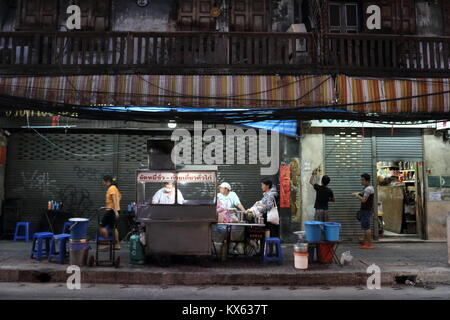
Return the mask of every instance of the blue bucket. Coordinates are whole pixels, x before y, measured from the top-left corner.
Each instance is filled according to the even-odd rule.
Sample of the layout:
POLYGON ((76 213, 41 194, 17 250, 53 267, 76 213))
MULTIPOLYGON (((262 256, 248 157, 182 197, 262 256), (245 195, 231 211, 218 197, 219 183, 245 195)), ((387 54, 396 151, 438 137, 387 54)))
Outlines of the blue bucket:
POLYGON ((307 221, 306 223, 305 221, 306 240, 309 242, 320 242, 322 239, 322 227, 323 223, 318 221, 307 221))
POLYGON ((71 239, 87 239, 88 233, 88 229, 89 219, 83 218, 72 218, 68 220, 72 223, 72 224, 70 228, 71 239))
POLYGON ((339 241, 340 236, 340 232, 341 224, 339 223, 328 222, 323 225, 325 225, 324 230, 325 228, 325 237, 326 241, 339 241))

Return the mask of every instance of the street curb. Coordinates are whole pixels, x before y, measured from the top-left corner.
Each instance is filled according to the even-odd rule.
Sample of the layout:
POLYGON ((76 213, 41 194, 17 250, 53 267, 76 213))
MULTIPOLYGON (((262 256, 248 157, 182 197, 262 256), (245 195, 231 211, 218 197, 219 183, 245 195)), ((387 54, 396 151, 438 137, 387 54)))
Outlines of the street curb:
MULTIPOLYGON (((312 271, 298 271, 298 273, 271 274, 237 273, 231 274, 227 273, 175 272, 130 271, 110 270, 94 270, 84 267, 81 272, 81 283, 102 284, 143 285, 175 285, 198 286, 205 285, 274 286, 367 286, 367 280, 370 275, 364 272, 332 272, 328 273, 312 271)), ((0 282, 61 283, 65 283, 70 275, 64 270, 38 269, 27 269, 19 270, 2 268, 0 274, 0 282)), ((395 285, 397 276, 407 277, 411 276, 424 283, 450 284, 450 270, 443 268, 429 272, 415 272, 411 270, 405 272, 401 270, 383 272, 381 278, 381 285, 395 285)))

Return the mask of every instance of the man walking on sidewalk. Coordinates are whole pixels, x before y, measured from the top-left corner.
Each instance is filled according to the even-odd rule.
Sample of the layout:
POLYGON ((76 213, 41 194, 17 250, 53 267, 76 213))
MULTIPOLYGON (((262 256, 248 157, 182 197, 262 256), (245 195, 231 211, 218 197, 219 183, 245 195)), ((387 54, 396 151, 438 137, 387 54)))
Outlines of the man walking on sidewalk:
POLYGON ((361 228, 364 233, 364 239, 360 239, 362 245, 361 246, 362 249, 373 249, 372 242, 371 227, 371 220, 373 212, 374 196, 374 189, 370 182, 371 178, 369 174, 365 173, 361 175, 361 184, 364 188, 363 193, 354 193, 353 195, 360 200, 361 204, 359 215, 360 216, 361 228))

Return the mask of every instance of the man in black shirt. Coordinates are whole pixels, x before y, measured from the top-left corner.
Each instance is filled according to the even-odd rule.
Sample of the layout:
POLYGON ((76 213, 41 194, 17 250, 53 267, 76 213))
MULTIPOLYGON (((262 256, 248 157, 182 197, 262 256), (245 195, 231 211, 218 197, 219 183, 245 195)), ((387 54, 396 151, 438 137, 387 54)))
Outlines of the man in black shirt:
POLYGON ((330 178, 326 175, 322 177, 322 182, 319 186, 315 181, 317 174, 317 170, 314 170, 311 177, 309 182, 313 186, 316 191, 315 210, 315 221, 325 222, 329 221, 328 210, 328 202, 330 201, 334 202, 335 200, 334 195, 331 189, 327 187, 330 182, 330 178))

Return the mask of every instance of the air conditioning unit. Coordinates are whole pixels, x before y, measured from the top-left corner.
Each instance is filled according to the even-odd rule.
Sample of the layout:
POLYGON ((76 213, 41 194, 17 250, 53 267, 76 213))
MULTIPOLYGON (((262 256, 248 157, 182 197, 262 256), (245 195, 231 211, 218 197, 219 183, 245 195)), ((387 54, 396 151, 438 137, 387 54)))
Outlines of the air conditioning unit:
MULTIPOLYGON (((287 31, 287 32, 294 33, 307 33, 307 30, 305 24, 292 24, 287 31)), ((306 52, 307 50, 307 48, 306 39, 297 39, 296 42, 296 51, 299 52, 306 52)))
MULTIPOLYGON (((289 46, 289 50, 291 62, 296 63, 308 63, 307 58, 308 60, 308 46, 307 39, 303 38, 298 38, 295 42, 295 49, 291 41, 289 46)), ((305 24, 292 24, 287 31, 291 33, 307 33, 305 24)))

